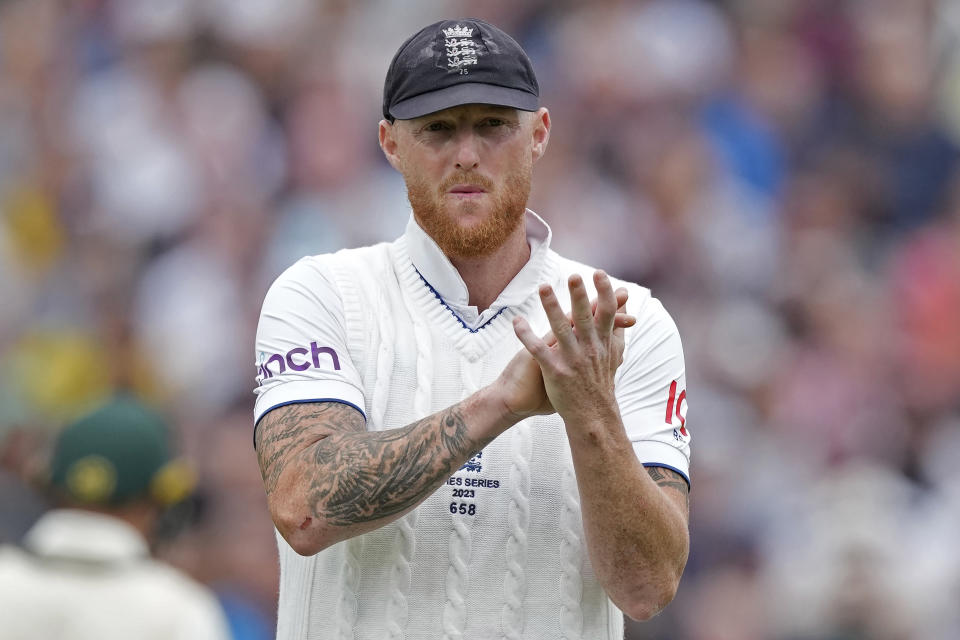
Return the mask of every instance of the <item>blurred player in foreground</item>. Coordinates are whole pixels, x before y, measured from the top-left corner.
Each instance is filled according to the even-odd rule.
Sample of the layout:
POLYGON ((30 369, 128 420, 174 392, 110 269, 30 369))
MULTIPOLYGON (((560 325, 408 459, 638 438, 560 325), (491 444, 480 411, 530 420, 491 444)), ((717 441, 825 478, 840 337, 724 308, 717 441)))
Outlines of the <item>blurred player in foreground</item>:
MULTIPOLYGON (((510 36, 483 21, 469 19, 432 23, 403 42, 387 72, 378 140, 387 159, 404 177, 413 214, 404 235, 393 243, 304 258, 279 277, 265 297, 257 335, 258 382, 254 438, 280 548, 281 575, 278 638, 623 638, 623 614, 646 620, 671 602, 688 557, 689 434, 685 426, 685 373, 680 339, 672 319, 648 290, 564 258, 550 250, 551 228, 527 206, 533 166, 546 150, 552 124, 527 55, 510 36)), ((603 225, 603 211, 583 211, 603 225)))
POLYGON ((67 427, 57 438, 50 468, 50 485, 57 507, 43 516, 26 534, 21 547, 0 547, 0 640, 229 640, 227 621, 213 593, 184 574, 150 557, 149 541, 163 509, 187 496, 193 481, 181 463, 171 458, 166 425, 160 416, 128 397, 119 397, 67 427))

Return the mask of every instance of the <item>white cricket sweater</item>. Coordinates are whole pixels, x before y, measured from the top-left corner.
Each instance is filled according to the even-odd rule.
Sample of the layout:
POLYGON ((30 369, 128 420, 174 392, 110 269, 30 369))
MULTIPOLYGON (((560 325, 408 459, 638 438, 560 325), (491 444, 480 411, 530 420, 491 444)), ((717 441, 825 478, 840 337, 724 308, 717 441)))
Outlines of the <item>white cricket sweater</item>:
MULTIPOLYGON (((310 558, 299 557, 278 534, 281 569, 278 639, 435 638, 622 639, 624 617, 608 599, 592 571, 585 544, 576 479, 562 421, 555 415, 525 420, 495 439, 409 515, 377 530, 337 544, 310 558)), ((539 335, 549 330, 535 287, 549 281, 568 310, 567 276, 580 272, 592 296, 592 268, 564 259, 549 249, 550 229, 530 211, 526 218, 532 259, 483 315, 466 305, 466 289, 451 263, 412 219, 404 236, 395 242, 303 259, 278 278, 265 299, 257 340, 259 381, 255 419, 279 405, 305 401, 339 401, 363 411, 369 430, 396 429, 453 404, 493 381, 521 345, 513 333, 512 318, 522 314, 539 335)), ((627 433, 641 462, 672 468, 688 476, 690 438, 685 426, 685 380, 682 351, 674 323, 647 289, 615 280, 631 292, 627 310, 638 317, 638 325, 628 330, 624 363, 617 372, 617 396, 627 433)))

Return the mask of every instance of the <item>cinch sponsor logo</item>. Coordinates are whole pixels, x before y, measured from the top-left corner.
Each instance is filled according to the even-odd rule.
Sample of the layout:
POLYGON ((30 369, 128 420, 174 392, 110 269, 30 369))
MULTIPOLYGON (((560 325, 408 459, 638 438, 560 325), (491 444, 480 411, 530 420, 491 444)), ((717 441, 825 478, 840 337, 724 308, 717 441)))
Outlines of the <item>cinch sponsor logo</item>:
POLYGON ((261 354, 261 361, 258 368, 259 377, 263 380, 270 378, 276 375, 283 374, 288 368, 293 371, 305 371, 311 367, 320 368, 322 354, 329 356, 332 361, 334 370, 341 370, 338 354, 333 348, 320 346, 315 342, 310 342, 310 348, 300 347, 293 348, 285 354, 274 354, 264 360, 265 354, 261 354), (271 364, 275 365, 271 369, 271 364))

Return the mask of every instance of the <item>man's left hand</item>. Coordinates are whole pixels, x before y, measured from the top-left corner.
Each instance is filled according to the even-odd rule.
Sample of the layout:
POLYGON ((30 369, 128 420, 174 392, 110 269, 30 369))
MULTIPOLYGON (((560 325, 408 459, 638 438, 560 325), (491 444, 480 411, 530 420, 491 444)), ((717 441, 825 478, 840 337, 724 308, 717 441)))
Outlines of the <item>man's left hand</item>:
POLYGON ((537 336, 523 317, 514 321, 515 334, 540 367, 547 395, 552 405, 565 421, 577 423, 597 418, 618 411, 614 395, 614 376, 621 363, 625 344, 623 327, 615 327, 614 320, 618 312, 625 313, 626 290, 614 291, 607 275, 602 271, 596 271, 594 277, 597 293, 596 312, 592 308, 585 286, 580 276, 575 274, 568 279, 571 303, 571 312, 569 317, 564 313, 552 288, 548 285, 541 285, 539 292, 555 341, 547 341, 537 336))

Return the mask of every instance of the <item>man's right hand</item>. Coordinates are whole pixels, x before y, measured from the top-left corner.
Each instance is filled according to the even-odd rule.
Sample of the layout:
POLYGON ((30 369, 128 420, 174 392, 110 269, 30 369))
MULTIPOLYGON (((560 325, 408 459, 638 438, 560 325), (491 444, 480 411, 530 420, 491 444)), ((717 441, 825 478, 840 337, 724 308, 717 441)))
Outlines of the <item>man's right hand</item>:
MULTIPOLYGON (((525 348, 521 348, 508 364, 493 385, 493 390, 499 394, 506 408, 518 421, 536 415, 551 415, 555 410, 546 394, 540 367, 525 348)), ((615 318, 615 328, 625 328, 633 326, 636 322, 636 317, 619 311, 615 318)), ((624 288, 616 292, 617 308, 623 308, 629 296, 624 288)), ((542 337, 549 347, 557 343, 552 331, 542 337)), ((592 311, 596 314, 597 302, 595 299, 592 303, 592 311)), ((568 313, 568 320, 573 324, 572 318, 568 313)))

